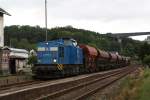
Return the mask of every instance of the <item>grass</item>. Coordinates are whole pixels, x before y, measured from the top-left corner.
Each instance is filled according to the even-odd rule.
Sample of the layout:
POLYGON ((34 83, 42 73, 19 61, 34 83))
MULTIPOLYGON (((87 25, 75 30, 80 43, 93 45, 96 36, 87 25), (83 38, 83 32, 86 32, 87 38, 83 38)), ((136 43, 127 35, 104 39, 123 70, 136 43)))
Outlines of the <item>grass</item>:
POLYGON ((139 100, 150 100, 150 69, 145 69, 144 71, 143 80, 143 84, 141 85, 141 89, 139 95, 139 100))
POLYGON ((141 70, 139 74, 135 74, 134 76, 134 74, 129 76, 125 79, 122 82, 120 86, 120 89, 117 96, 113 98, 115 99, 112 100, 150 100, 150 69, 146 68, 147 69, 141 70))
POLYGON ((138 80, 133 80, 129 77, 127 77, 123 82, 123 84, 121 84, 121 89, 119 95, 114 99, 117 100, 137 100, 138 94, 139 89, 135 87, 139 86, 139 83, 136 81, 138 80), (135 83, 136 83, 138 84, 134 84, 135 83))

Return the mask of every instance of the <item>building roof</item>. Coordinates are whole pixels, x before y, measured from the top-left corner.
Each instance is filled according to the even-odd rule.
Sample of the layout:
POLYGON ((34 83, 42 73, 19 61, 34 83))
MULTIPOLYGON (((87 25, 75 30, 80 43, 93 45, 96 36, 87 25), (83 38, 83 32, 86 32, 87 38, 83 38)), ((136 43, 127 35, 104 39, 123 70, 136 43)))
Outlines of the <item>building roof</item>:
POLYGON ((28 58, 28 54, 29 52, 28 51, 24 49, 10 48, 9 47, 10 53, 10 58, 28 58))
POLYGON ((1 13, 11 16, 9 13, 4 10, 5 9, 0 8, 0 13, 1 13))
POLYGON ((21 58, 26 59, 30 56, 26 53, 20 53, 10 52, 10 58, 21 58))
POLYGON ((13 48, 7 47, 9 46, 5 46, 1 49, 7 49, 13 52, 26 53, 30 53, 28 51, 24 49, 13 48))
POLYGON ((28 58, 29 56, 29 52, 27 50, 23 49, 11 48, 6 46, 2 48, 5 50, 10 50, 10 58, 28 58))
POLYGON ((9 48, 10 51, 20 53, 28 53, 28 51, 24 49, 11 48, 9 48))

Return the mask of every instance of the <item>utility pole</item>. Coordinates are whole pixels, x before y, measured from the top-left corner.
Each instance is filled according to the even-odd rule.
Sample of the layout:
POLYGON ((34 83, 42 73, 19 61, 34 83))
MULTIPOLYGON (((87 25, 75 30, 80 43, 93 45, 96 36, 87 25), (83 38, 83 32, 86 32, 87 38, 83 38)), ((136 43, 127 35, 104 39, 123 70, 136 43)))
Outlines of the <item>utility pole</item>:
POLYGON ((47 0, 45 0, 45 26, 46 38, 45 40, 47 41, 47 0))
POLYGON ((121 54, 123 50, 122 45, 122 39, 118 37, 119 38, 117 38, 120 45, 120 52, 121 54))
POLYGON ((9 43, 10 41, 9 46, 11 49, 12 45, 11 41, 12 42, 10 37, 10 39, 9 43))

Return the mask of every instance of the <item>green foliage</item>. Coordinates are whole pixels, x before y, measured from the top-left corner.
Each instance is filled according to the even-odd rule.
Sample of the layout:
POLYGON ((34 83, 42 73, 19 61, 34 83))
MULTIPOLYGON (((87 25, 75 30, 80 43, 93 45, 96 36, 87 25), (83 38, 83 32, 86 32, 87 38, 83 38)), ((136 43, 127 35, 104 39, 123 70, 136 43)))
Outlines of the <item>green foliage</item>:
POLYGON ((143 63, 149 66, 150 68, 150 55, 146 55, 143 60, 143 63))
POLYGON ((150 45, 146 42, 144 42, 144 43, 140 45, 139 49, 139 53, 138 54, 139 58, 143 61, 144 57, 148 55, 150 55, 150 45))
POLYGON ((139 88, 141 88, 139 92, 139 100, 149 100, 150 98, 150 69, 146 69, 144 70, 143 81, 142 86, 139 88))
MULTIPOLYGON (((129 56, 136 56, 139 52, 139 45, 141 45, 141 42, 133 40, 129 38, 123 38, 122 40, 122 44, 119 43, 116 38, 113 38, 108 36, 104 36, 99 33, 91 31, 80 29, 73 28, 71 25, 64 27, 58 27, 50 29, 48 29, 48 40, 50 40, 63 37, 70 37, 75 39, 79 42, 77 43, 86 44, 108 51, 116 51, 124 55, 129 56)), ((36 44, 39 42, 45 41, 45 29, 38 26, 34 26, 36 27, 26 25, 26 26, 13 25, 11 26, 6 26, 4 32, 5 30, 5 45, 6 45, 17 48, 24 48, 29 50, 34 49, 36 49, 36 44)))
POLYGON ((33 64, 37 63, 37 57, 32 55, 32 57, 31 55, 28 59, 28 63, 29 65, 33 65, 33 64))

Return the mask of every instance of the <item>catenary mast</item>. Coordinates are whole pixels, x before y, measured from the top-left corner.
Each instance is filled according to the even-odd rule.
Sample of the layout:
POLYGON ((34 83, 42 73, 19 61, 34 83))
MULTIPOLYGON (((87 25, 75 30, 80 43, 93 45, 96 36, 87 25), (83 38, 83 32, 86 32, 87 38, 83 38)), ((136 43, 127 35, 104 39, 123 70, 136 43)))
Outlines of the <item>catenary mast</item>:
POLYGON ((47 0, 45 0, 45 28, 46 36, 45 40, 47 41, 47 0))

